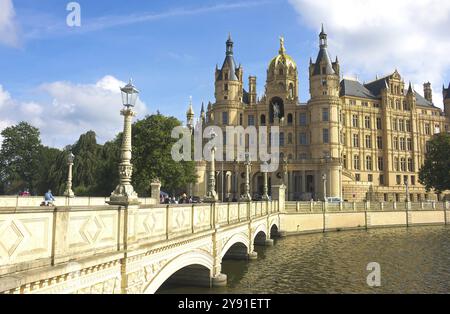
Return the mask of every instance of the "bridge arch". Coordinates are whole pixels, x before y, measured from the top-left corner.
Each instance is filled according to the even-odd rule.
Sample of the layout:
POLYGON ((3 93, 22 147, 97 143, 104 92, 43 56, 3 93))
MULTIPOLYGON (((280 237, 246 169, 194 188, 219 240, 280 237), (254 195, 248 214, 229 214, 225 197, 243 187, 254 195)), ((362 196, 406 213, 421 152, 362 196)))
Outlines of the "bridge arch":
POLYGON ((273 220, 270 225, 269 232, 269 237, 271 238, 278 237, 279 229, 279 223, 277 221, 273 220))
POLYGON ((244 245, 247 251, 248 252, 250 245, 250 241, 248 235, 243 233, 239 233, 234 235, 233 235, 225 244, 222 248, 220 258, 221 256, 221 260, 223 259, 226 254, 232 247, 238 245, 244 245))
POLYGON ((252 236, 253 241, 255 241, 255 240, 258 235, 258 234, 263 233, 266 238, 267 238, 268 234, 267 229, 267 227, 265 223, 261 224, 255 229, 255 230, 252 236))
POLYGON ((168 262, 155 276, 147 285, 143 290, 143 293, 148 294, 153 294, 159 289, 162 284, 178 271, 186 267, 194 265, 199 265, 203 266, 212 271, 214 263, 214 258, 208 253, 204 251, 199 250, 195 250, 190 252, 179 255, 173 259, 168 262))

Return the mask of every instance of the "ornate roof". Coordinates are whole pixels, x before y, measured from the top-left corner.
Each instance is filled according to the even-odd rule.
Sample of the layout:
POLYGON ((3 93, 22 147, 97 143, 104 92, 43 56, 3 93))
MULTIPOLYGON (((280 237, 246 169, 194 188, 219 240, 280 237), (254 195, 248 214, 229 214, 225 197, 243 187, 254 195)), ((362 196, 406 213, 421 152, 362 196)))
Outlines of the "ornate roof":
POLYGON ((284 45, 284 38, 280 36, 280 47, 279 54, 270 61, 269 66, 269 71, 271 71, 274 69, 279 67, 280 65, 289 69, 291 67, 296 70, 297 66, 295 62, 292 57, 287 54, 284 45))

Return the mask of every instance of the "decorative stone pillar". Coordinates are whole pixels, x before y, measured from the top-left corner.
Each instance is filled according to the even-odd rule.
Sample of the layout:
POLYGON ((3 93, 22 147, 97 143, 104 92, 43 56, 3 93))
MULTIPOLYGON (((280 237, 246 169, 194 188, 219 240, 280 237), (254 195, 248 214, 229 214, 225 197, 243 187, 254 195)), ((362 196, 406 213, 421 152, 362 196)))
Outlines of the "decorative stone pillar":
POLYGON ((208 174, 208 186, 207 193, 204 199, 204 201, 210 203, 214 203, 218 201, 218 196, 216 191, 215 190, 215 186, 216 182, 215 177, 215 152, 216 148, 212 147, 211 153, 211 157, 210 168, 208 174))
POLYGON ((250 193, 250 168, 251 166, 250 157, 249 153, 246 153, 245 170, 245 189, 243 197, 240 199, 243 201, 250 202, 252 199, 250 193))
POLYGON ((110 201, 108 203, 112 205, 139 205, 138 196, 131 184, 131 180, 133 169, 133 165, 131 164, 132 150, 132 119, 135 113, 130 107, 126 107, 120 111, 124 118, 124 127, 121 151, 121 162, 119 165, 119 171, 120 183, 112 193, 110 197, 110 201))
POLYGON ((71 198, 72 198, 75 196, 73 191, 72 190, 72 170, 74 158, 74 155, 70 152, 69 156, 68 157, 68 176, 66 184, 66 189, 64 193, 64 196, 71 198))
POLYGON ((237 161, 237 159, 235 159, 234 170, 234 183, 233 196, 233 200, 238 200, 240 195, 239 194, 239 173, 239 165, 237 161))
MULTIPOLYGON (((267 171, 263 171, 263 180, 264 178, 263 187, 263 191, 262 200, 267 201, 269 200, 268 189, 268 175, 267 171)), ((267 162, 264 162, 265 169, 267 169, 267 162)))
POLYGON ((151 198, 156 199, 158 204, 160 197, 160 193, 161 183, 159 179, 160 178, 155 178, 151 183, 151 198))

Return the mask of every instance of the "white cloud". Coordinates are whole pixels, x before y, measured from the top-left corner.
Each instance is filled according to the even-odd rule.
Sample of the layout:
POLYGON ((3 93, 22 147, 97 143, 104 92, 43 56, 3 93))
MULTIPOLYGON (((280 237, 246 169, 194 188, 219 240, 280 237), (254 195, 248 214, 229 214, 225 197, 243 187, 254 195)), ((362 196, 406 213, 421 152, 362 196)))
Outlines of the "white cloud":
MULTIPOLYGON (((77 84, 59 81, 43 84, 38 89, 52 100, 48 102, 21 102, 10 97, 9 93, 0 86, 0 131, 5 127, 21 121, 26 121, 40 129, 42 141, 46 145, 60 147, 74 143, 82 133, 92 130, 96 132, 99 142, 113 139, 116 134, 122 130, 123 118, 119 113, 122 106, 121 102, 120 87, 126 84, 112 76, 107 75, 93 84, 77 84), (9 104, 2 107, 2 103, 9 104)), ((138 118, 142 118, 147 112, 145 104, 138 100, 135 110, 138 114, 138 118)))
POLYGON ((435 104, 442 107, 441 87, 449 79, 450 61, 449 55, 450 47, 450 37, 448 33, 450 26, 450 1, 444 0, 424 0, 420 1, 400 0, 288 0, 299 15, 301 23, 318 31, 321 23, 325 23, 329 39, 330 52, 339 56, 343 74, 357 74, 364 79, 369 80, 374 79, 376 74, 383 75, 391 73, 397 67, 407 83, 410 80, 421 87, 418 91, 423 93, 422 84, 427 81, 431 81, 434 91, 434 100, 435 104))
POLYGON ((15 12, 12 0, 0 0, 0 43, 3 44, 16 47, 19 44, 18 39, 18 29, 15 17, 15 12))

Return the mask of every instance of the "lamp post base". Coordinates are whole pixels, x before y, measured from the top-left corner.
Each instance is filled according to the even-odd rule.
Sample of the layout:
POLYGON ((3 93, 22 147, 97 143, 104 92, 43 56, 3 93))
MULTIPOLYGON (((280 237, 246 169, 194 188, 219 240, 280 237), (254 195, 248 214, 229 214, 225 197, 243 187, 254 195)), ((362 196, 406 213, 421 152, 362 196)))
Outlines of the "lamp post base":
POLYGON ((138 196, 131 185, 119 185, 113 193, 111 194, 110 199, 107 203, 111 205, 121 205, 125 206, 130 205, 138 205, 140 204, 138 196))
POLYGON ((70 189, 71 190, 66 190, 63 195, 66 197, 70 198, 74 198, 75 197, 74 192, 70 189))
POLYGON ((209 193, 207 193, 209 194, 205 196, 203 201, 206 203, 214 203, 219 201, 217 193, 214 191, 209 193))
POLYGON ((240 201, 245 202, 251 202, 252 200, 251 196, 248 192, 247 194, 245 194, 241 197, 240 201))

